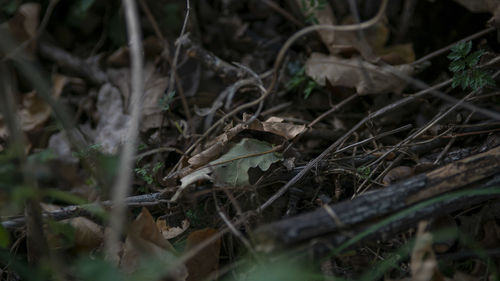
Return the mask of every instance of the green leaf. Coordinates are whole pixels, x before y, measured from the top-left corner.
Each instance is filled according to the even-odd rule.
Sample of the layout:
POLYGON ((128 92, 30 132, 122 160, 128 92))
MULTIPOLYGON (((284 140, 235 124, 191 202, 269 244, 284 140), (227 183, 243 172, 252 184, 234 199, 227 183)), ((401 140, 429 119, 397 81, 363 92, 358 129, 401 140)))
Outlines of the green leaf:
POLYGON ((482 50, 478 50, 473 53, 469 55, 465 58, 465 63, 470 67, 472 67, 478 64, 481 57, 484 53, 484 51, 482 50))
POLYGON ((491 76, 490 75, 490 74, 485 71, 479 69, 475 69, 470 72, 471 88, 472 88, 476 90, 482 88, 486 86, 492 87, 495 86, 495 82, 491 76))
POLYGON ((0 248, 7 248, 10 242, 10 236, 7 230, 0 224, 0 248))
POLYGON ((457 61, 452 61, 449 66, 449 70, 453 72, 459 72, 465 70, 466 66, 466 63, 462 60, 455 60, 457 61))
POLYGON ((218 185, 225 186, 242 186, 249 185, 248 169, 258 167, 263 171, 267 171, 272 163, 282 160, 282 156, 278 153, 274 152, 268 153, 264 153, 274 149, 269 143, 255 139, 245 138, 238 143, 234 145, 228 152, 210 163, 212 166, 198 170, 180 179, 182 183, 181 187, 184 188, 190 184, 199 180, 208 179, 215 181, 218 185), (253 154, 261 154, 256 156, 244 157, 253 154))
POLYGON ((461 42, 457 44, 451 48, 452 53, 447 57, 452 60, 462 59, 466 57, 469 52, 470 52, 472 47, 472 42, 470 41, 466 41, 468 42, 461 42))
POLYGON ((315 88, 316 88, 317 84, 314 80, 309 80, 307 84, 306 89, 304 91, 304 99, 307 99, 315 88))

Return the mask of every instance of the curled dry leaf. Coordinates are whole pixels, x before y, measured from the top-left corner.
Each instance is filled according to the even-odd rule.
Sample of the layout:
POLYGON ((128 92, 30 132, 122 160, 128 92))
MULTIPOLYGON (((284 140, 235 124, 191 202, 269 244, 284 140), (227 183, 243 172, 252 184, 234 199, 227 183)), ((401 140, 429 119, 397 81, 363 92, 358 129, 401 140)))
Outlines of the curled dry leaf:
POLYGON ((18 113, 21 123, 21 127, 24 132, 29 132, 34 130, 38 128, 46 122, 50 118, 51 112, 51 108, 37 95, 35 91, 30 92, 30 93, 23 95, 21 108, 19 109, 18 113))
POLYGON ((258 167, 263 171, 267 171, 272 163, 282 160, 282 156, 273 151, 273 147, 268 143, 254 139, 244 138, 237 144, 233 145, 229 151, 217 159, 210 162, 210 166, 202 169, 196 170, 185 176, 181 180, 181 187, 171 200, 176 200, 179 195, 180 191, 196 181, 209 179, 214 181, 216 185, 223 186, 242 186, 249 185, 248 169, 258 167))
MULTIPOLYGON (((406 82, 393 74, 383 67, 362 61, 358 58, 344 59, 333 56, 328 56, 314 52, 306 62, 305 66, 306 74, 316 81, 320 85, 325 86, 327 81, 333 86, 340 86, 352 88, 356 88, 357 92, 362 95, 367 94, 374 94, 390 92, 400 93, 406 86, 406 82)), ((405 75, 410 76, 415 72, 413 67, 407 64, 403 65, 394 66, 395 69, 405 75)))
MULTIPOLYGON (((359 38, 359 30, 353 31, 344 31, 322 30, 317 31, 321 39, 331 54, 340 54, 351 55, 356 52, 360 54, 365 60, 373 62, 380 56, 387 63, 394 65, 413 62, 415 58, 412 44, 399 44, 386 46, 389 36, 389 29, 384 21, 379 21, 371 27, 362 30, 363 34, 363 38, 359 38)), ((325 3, 321 8, 310 7, 312 2, 299 0, 295 0, 306 18, 313 18, 318 24, 325 25, 329 25, 338 24, 335 16, 329 4, 325 3)), ((346 25, 355 23, 351 16, 343 18, 341 25, 346 25)))
MULTIPOLYGON (((194 256, 185 263, 188 269, 189 275, 187 280, 190 281, 204 280, 211 273, 217 270, 218 266, 221 243, 221 239, 219 238, 202 249, 194 256)), ((186 248, 185 253, 193 249, 199 244, 217 234, 217 230, 212 228, 208 228, 191 232, 187 239, 186 248)))
MULTIPOLYGON (((136 271, 138 267, 150 257, 154 257, 158 258, 165 263, 164 270, 176 260, 175 251, 173 247, 162 235, 159 231, 153 218, 147 209, 143 208, 141 212, 130 226, 130 230, 125 241, 123 251, 120 262, 120 268, 125 272, 130 274, 136 271)), ((168 271, 168 276, 169 280, 186 280, 187 274, 187 268, 183 265, 168 271)))
POLYGON ((278 117, 271 117, 263 122, 256 120, 249 124, 245 124, 250 117, 248 114, 244 114, 243 119, 244 123, 235 126, 231 128, 227 128, 224 133, 220 135, 209 144, 208 148, 192 157, 187 162, 194 167, 199 167, 204 165, 217 158, 226 148, 227 143, 245 129, 271 133, 282 137, 288 140, 292 139, 306 130, 305 125, 298 125, 287 123, 283 123, 283 119, 278 117))
POLYGON ((156 220, 156 224, 163 237, 166 239, 171 239, 176 237, 183 233, 189 228, 190 224, 190 222, 186 219, 183 220, 180 227, 173 227, 169 225, 165 218, 159 218, 156 220))

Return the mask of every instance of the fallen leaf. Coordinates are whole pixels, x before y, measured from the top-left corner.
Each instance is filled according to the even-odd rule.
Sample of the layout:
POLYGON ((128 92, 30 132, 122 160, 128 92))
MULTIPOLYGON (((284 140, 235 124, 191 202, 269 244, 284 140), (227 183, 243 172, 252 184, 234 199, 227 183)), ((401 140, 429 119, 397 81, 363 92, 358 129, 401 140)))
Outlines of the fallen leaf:
MULTIPOLYGON (((39 17, 41 8, 40 4, 36 3, 25 3, 20 5, 14 16, 8 21, 9 30, 13 37, 20 43, 34 38, 36 34, 38 27, 40 18, 39 17)), ((29 56, 33 56, 36 49, 36 41, 34 40, 27 46, 26 50, 29 52, 23 52, 23 54, 28 54, 29 56)))
POLYGON ((248 169, 258 167, 263 171, 267 171, 272 163, 274 163, 282 159, 282 156, 274 152, 266 153, 274 148, 268 143, 254 139, 244 138, 239 143, 234 145, 228 152, 210 163, 211 166, 195 171, 181 179, 181 189, 199 180, 211 179, 219 186, 244 186, 249 184, 248 169), (244 156, 257 154, 257 155, 249 157, 244 156))
MULTIPOLYGON (((327 2, 321 9, 311 6, 311 4, 319 2, 315 1, 310 1, 296 0, 297 4, 300 8, 304 17, 317 20, 317 24, 322 24, 331 25, 336 24, 336 20, 332 10, 329 4, 327 2)), ((341 42, 339 42, 336 32, 331 30, 318 30, 317 32, 325 45, 329 50, 333 54, 339 53, 342 49, 341 42)))
MULTIPOLYGON (((67 225, 74 230, 70 233, 74 236, 72 237, 73 241, 72 247, 78 250, 91 250, 96 248, 101 245, 104 239, 104 231, 103 227, 84 217, 78 217, 59 221, 58 223, 62 225, 67 225)), ((47 239, 52 248, 59 248, 67 246, 60 240, 62 239, 58 233, 54 234, 49 232, 47 239)), ((42 203, 41 206, 44 211, 54 211, 60 209, 60 207, 55 205, 42 203)))
MULTIPOLYGON (((362 95, 367 94, 374 94, 390 92, 400 93, 406 86, 406 82, 382 67, 363 61, 357 58, 347 59, 343 59, 332 56, 328 56, 314 52, 305 64, 306 74, 316 81, 320 86, 325 86, 327 81, 333 86, 340 86, 352 88, 356 88, 357 92, 362 95)), ((411 75, 414 71, 413 67, 409 65, 399 65, 393 67, 398 71, 405 75, 411 75)))
POLYGON ((29 93, 22 96, 22 103, 21 107, 18 112, 19 117, 21 122, 21 127, 24 132, 30 132, 40 127, 50 118, 51 114, 51 108, 37 95, 35 91, 29 93))
MULTIPOLYGON (((168 78, 157 71, 154 63, 148 62, 145 66, 144 70, 145 82, 145 86, 143 98, 142 117, 140 126, 140 130, 143 132, 153 128, 159 128, 162 124, 163 112, 160 105, 160 101, 168 84, 168 78)), ((120 69, 109 69, 108 74, 114 85, 117 85, 123 97, 124 105, 128 105, 130 102, 131 91, 130 78, 130 69, 126 68, 122 68, 120 69)), ((123 107, 126 111, 129 106, 123 107)))
MULTIPOLYGON (((201 250, 194 256, 185 263, 189 273, 188 281, 206 280, 207 276, 218 269, 219 258, 221 243, 221 239, 219 238, 201 250)), ((199 244, 217 234, 217 230, 212 228, 207 228, 191 232, 187 239, 185 252, 187 252, 194 248, 199 244)))
POLYGON ((217 137, 211 142, 209 144, 207 149, 191 157, 187 162, 195 168, 202 166, 217 158, 225 149, 229 141, 230 141, 241 132, 247 129, 264 132, 272 133, 288 140, 292 139, 306 130, 305 125, 297 125, 289 123, 284 123, 282 118, 276 117, 271 117, 263 122, 256 120, 249 124, 245 124, 251 116, 247 114, 243 114, 243 123, 237 125, 233 127, 225 128, 225 132, 217 137))
POLYGON ((124 113, 122 98, 118 90, 110 84, 106 83, 99 89, 97 100, 97 113, 99 117, 99 120, 96 127, 96 135, 94 143, 99 144, 101 152, 108 154, 115 154, 120 146, 125 140, 126 135, 130 118, 130 116, 124 113))
POLYGON ((165 239, 171 239, 176 237, 183 233, 189 228, 190 224, 188 220, 186 219, 183 220, 180 227, 174 227, 169 225, 165 218, 159 218, 156 220, 156 224, 160 232, 165 239))
MULTIPOLYGON (((123 253, 120 262, 120 267, 125 273, 130 274, 136 272, 149 258, 153 257, 164 263, 164 269, 168 268, 168 266, 175 262, 176 258, 175 254, 175 250, 171 244, 165 239, 159 231, 153 218, 147 209, 143 208, 141 212, 137 217, 135 221, 131 224, 130 229, 124 244, 123 253)), ((186 280, 187 274, 187 270, 184 266, 180 266, 168 272, 169 280, 186 280)))
POLYGON ((445 280, 441 273, 439 271, 437 266, 437 262, 435 254, 432 248, 432 243, 433 237, 431 233, 425 231, 427 224, 426 222, 420 222, 418 227, 415 244, 413 250, 412 250, 410 266, 413 281, 436 281, 445 280))

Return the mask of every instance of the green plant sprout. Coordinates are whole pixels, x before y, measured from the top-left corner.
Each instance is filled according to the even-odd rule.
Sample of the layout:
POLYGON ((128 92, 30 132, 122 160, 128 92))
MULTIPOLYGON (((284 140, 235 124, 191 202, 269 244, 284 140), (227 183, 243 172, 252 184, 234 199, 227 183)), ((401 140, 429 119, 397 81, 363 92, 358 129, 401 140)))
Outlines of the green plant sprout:
POLYGON ((292 72, 293 76, 291 79, 287 84, 287 90, 303 90, 304 98, 305 100, 309 97, 313 90, 319 88, 318 84, 312 79, 305 74, 305 68, 303 67, 298 70, 296 70, 293 74, 292 72))
POLYGON ((472 47, 472 41, 460 42, 451 48, 451 53, 447 56, 451 61, 448 69, 453 73, 452 87, 455 88, 460 85, 464 91, 467 88, 472 88, 473 90, 477 90, 487 86, 493 87, 495 84, 494 80, 488 72, 477 67, 480 59, 484 52, 483 50, 478 50, 470 54, 472 47))
POLYGON ((143 180, 148 184, 152 184, 154 180, 154 176, 160 169, 163 165, 163 163, 159 162, 157 162, 150 170, 150 164, 147 164, 141 167, 135 169, 136 174, 140 175, 143 180))
POLYGON ((163 111, 167 111, 169 110, 174 97, 176 92, 174 91, 172 91, 162 96, 158 101, 160 109, 163 111))
POLYGON ((301 8, 302 12, 305 17, 305 22, 308 24, 319 24, 318 20, 314 14, 315 11, 321 10, 325 9, 325 8, 327 4, 327 0, 301 0, 301 8))
POLYGON ((367 179, 369 176, 371 172, 371 171, 370 167, 366 166, 362 166, 357 168, 357 172, 360 176, 363 179, 367 179))

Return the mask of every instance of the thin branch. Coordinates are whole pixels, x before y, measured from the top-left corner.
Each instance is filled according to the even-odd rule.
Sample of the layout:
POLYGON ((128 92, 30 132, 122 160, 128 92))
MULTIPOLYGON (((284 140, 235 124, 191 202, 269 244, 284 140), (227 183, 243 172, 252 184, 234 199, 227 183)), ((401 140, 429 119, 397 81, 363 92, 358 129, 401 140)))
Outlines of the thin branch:
POLYGON ((112 194, 113 209, 111 210, 110 229, 108 234, 105 238, 106 253, 111 260, 115 260, 120 249, 120 236, 125 222, 126 198, 129 193, 133 173, 132 168, 136 152, 139 122, 140 120, 142 104, 142 95, 144 91, 143 51, 138 13, 135 0, 123 0, 124 6, 130 47, 131 67, 132 79, 131 83, 132 88, 131 109, 131 117, 125 143, 122 150, 121 157, 117 179, 113 187, 112 194))
MULTIPOLYGON (((180 50, 183 44, 183 39, 186 29, 190 13, 190 4, 189 0, 186 0, 186 13, 180 35, 176 44, 176 48, 171 66, 171 71, 170 76, 167 93, 171 93, 174 89, 176 73, 177 69, 176 70, 179 54, 180 54, 180 50)), ((180 90, 179 93, 185 112, 187 119, 190 120, 191 116, 187 102, 185 96, 180 90)), ((181 85, 178 86, 181 87, 181 85)))
POLYGON ((267 96, 271 93, 278 82, 279 69, 287 51, 295 42, 303 36, 312 32, 320 30, 347 31, 353 31, 367 28, 372 26, 380 20, 384 14, 388 1, 389 0, 383 0, 379 10, 376 16, 369 20, 358 24, 344 25, 316 25, 307 27, 300 30, 290 37, 280 49, 273 67, 273 77, 270 86, 267 88, 265 93, 258 98, 250 102, 243 104, 225 115, 216 122, 194 143, 186 150, 185 154, 188 155, 218 126, 230 117, 243 110, 258 104, 267 98, 267 96))
POLYGON ((396 108, 401 107, 418 98, 434 90, 447 85, 451 83, 451 79, 436 85, 432 87, 421 91, 413 95, 400 100, 394 103, 388 105, 370 114, 355 125, 342 137, 338 139, 318 156, 314 159, 309 162, 303 169, 289 181, 263 204, 259 207, 260 212, 270 206, 273 202, 283 195, 290 187, 298 181, 326 156, 329 154, 348 138, 352 134, 367 122, 373 118, 377 117, 386 113, 396 108))
POLYGON ((431 53, 411 63, 413 65, 418 65, 425 61, 426 61, 432 58, 440 55, 446 52, 458 43, 467 41, 475 39, 491 32, 495 31, 497 29, 494 27, 490 27, 476 33, 462 39, 449 45, 431 53))

